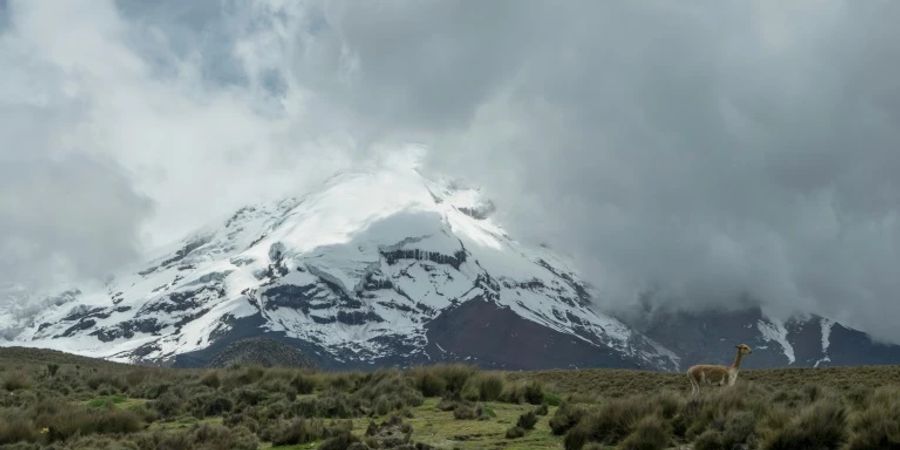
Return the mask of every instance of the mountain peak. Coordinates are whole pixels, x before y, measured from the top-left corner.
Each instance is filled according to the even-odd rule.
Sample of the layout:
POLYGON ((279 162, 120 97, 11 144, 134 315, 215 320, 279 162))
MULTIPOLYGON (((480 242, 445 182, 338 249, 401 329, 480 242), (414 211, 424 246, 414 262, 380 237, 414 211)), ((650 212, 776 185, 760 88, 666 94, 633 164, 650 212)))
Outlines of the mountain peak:
POLYGON ((483 328, 496 321, 512 328, 495 335, 474 328, 472 317, 458 327, 473 338, 506 340, 523 332, 555 343, 530 360, 538 368, 550 361, 567 366, 609 364, 654 368, 675 368, 677 357, 617 320, 595 311, 584 284, 576 273, 546 248, 526 246, 510 238, 490 217, 495 207, 478 189, 463 187, 461 183, 425 178, 414 166, 402 166, 336 174, 309 194, 241 208, 220 224, 205 228, 167 249, 135 273, 120 274, 103 290, 86 291, 74 300, 46 310, 14 340, 21 344, 51 347, 94 356, 133 361, 171 362, 179 359, 201 361, 204 355, 237 339, 263 336, 282 340, 317 358, 322 366, 418 363, 439 360, 478 360, 478 364, 508 367, 513 361, 504 360, 501 352, 479 353, 473 348, 452 343, 458 334, 445 329, 457 317, 469 317, 474 311, 483 328))

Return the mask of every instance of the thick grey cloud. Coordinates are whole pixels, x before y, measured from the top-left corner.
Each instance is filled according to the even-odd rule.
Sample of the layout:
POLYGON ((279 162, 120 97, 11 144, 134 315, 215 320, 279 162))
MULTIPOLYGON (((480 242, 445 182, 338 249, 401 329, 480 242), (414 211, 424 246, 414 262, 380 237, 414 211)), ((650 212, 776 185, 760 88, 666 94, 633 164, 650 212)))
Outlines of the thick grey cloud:
POLYGON ((900 333, 887 318, 900 314, 896 268, 900 266, 900 133, 895 125, 900 117, 900 6, 891 2, 539 2, 535 1, 241 2, 123 2, 90 2, 64 11, 14 2, 0 9, 0 59, 22 69, 0 75, 0 88, 33 93, 18 102, 39 104, 31 118, 0 102, 0 114, 15 116, 25 128, 0 125, 0 134, 18 133, 34 123, 64 138, 38 143, 47 132, 32 133, 16 151, 58 147, 61 140, 85 160, 57 158, 53 164, 79 165, 107 172, 109 186, 154 202, 151 216, 144 205, 121 211, 131 221, 102 224, 127 231, 108 242, 111 255, 126 255, 134 236, 157 243, 201 223, 196 210, 223 213, 242 201, 313 182, 315 174, 376 159, 409 141, 428 146, 427 167, 481 184, 496 198, 503 223, 524 240, 545 241, 573 257, 596 287, 603 306, 621 309, 651 291, 654 305, 695 308, 758 302, 779 315, 806 310, 832 316, 900 343, 900 333), (59 32, 58 23, 74 24, 74 31, 59 32), (68 100, 40 103, 58 93, 68 100))

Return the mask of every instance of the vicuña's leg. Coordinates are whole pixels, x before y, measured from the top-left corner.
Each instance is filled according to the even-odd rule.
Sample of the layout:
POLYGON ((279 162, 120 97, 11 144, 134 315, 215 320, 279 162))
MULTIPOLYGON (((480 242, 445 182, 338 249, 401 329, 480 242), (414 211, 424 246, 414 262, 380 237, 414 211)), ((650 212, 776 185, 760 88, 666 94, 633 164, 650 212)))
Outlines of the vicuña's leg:
POLYGON ((692 374, 688 372, 688 376, 691 384, 691 395, 693 396, 699 394, 699 384, 692 374))

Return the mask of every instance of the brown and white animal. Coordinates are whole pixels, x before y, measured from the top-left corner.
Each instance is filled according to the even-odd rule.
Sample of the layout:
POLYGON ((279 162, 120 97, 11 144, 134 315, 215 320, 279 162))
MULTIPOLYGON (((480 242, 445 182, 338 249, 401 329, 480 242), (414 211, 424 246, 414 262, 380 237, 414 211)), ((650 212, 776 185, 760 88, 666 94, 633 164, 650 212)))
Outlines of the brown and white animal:
POLYGON ((700 385, 706 384, 716 386, 733 386, 736 382, 741 362, 745 355, 752 353, 751 348, 745 344, 736 345, 737 353, 734 361, 730 366, 714 365, 696 365, 689 368, 687 372, 692 388, 692 395, 698 394, 700 390, 700 385))

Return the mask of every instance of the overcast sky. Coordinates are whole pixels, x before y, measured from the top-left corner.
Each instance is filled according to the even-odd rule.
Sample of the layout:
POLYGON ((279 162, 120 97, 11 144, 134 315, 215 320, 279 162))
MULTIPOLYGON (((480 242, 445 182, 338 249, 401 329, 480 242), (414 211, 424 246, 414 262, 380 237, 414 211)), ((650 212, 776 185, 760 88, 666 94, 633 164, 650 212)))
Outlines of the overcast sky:
POLYGON ((607 308, 633 304, 642 293, 655 292, 653 304, 692 309, 757 301, 778 314, 807 310, 839 319, 900 343, 900 118, 900 3, 892 1, 693 2, 377 1, 0 1, 0 285, 34 286, 98 279, 149 250, 247 202, 308 188, 335 170, 379 163, 410 142, 427 148, 424 170, 463 178, 484 187, 499 207, 498 218, 519 240, 547 243, 574 259, 607 308))

